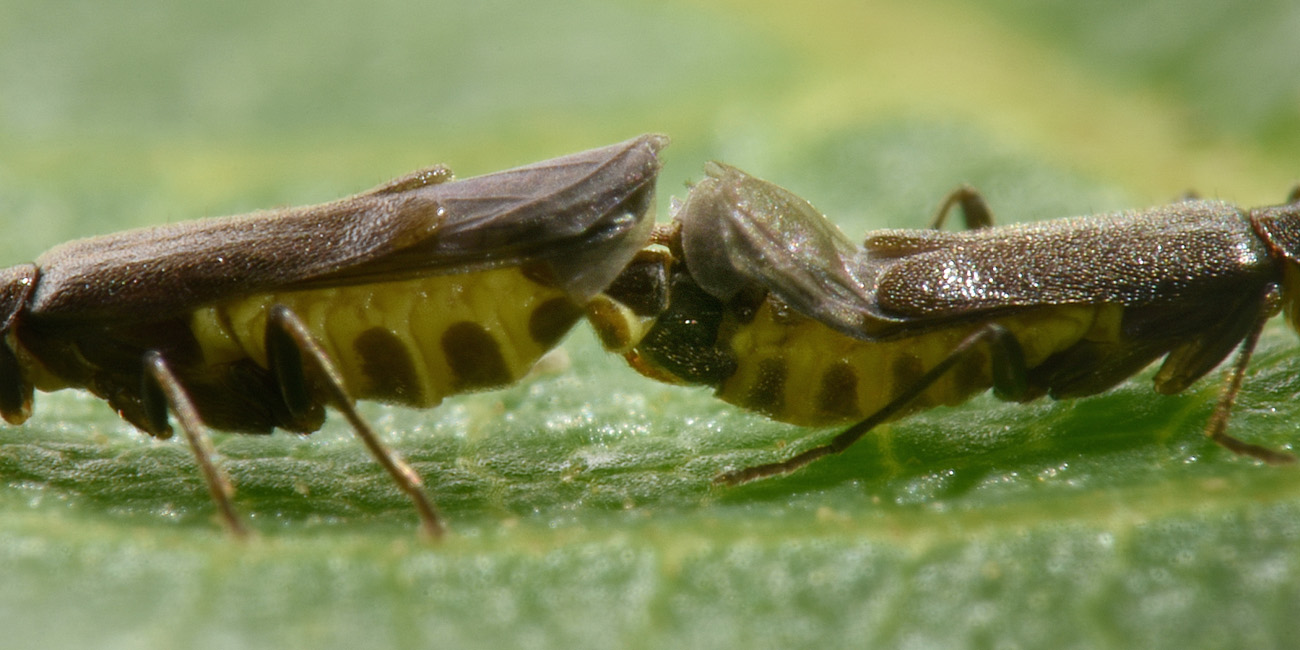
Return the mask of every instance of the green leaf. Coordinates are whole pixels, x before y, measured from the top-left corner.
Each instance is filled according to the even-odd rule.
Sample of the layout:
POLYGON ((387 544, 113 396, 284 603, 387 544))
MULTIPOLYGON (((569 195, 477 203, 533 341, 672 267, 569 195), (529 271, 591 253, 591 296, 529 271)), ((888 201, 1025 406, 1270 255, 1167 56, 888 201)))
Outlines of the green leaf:
MULTIPOLYGON (((700 647, 1287 647, 1300 633, 1300 472, 1235 457, 1201 436, 1220 386, 1217 372, 1177 397, 1155 395, 1148 370, 1112 392, 1084 400, 1007 405, 984 395, 961 407, 932 410, 882 428, 848 451, 790 476, 730 489, 710 484, 717 471, 785 458, 835 434, 783 425, 716 401, 706 390, 663 385, 637 375, 581 326, 535 378, 504 390, 456 397, 430 412, 367 404, 362 411, 423 475, 454 531, 442 545, 419 542, 410 506, 336 416, 312 437, 217 435, 216 444, 258 538, 241 545, 223 534, 189 452, 179 441, 150 441, 85 393, 39 394, 32 421, 0 430, 0 620, 6 647, 700 647)), ((1049 6, 1026 2, 729 2, 411 3, 64 3, 0 1, 0 261, 19 264, 59 241, 130 227, 331 199, 436 161, 469 176, 656 131, 671 134, 660 194, 677 196, 716 157, 803 194, 857 239, 867 228, 923 226, 945 192, 963 181, 980 186, 1003 223, 1158 204, 1191 189, 1248 205, 1280 201, 1300 164, 1292 5, 1147 2, 1049 6)), ((1266 331, 1230 427, 1235 436, 1277 448, 1294 448, 1300 368, 1293 335, 1277 322, 1266 331)))

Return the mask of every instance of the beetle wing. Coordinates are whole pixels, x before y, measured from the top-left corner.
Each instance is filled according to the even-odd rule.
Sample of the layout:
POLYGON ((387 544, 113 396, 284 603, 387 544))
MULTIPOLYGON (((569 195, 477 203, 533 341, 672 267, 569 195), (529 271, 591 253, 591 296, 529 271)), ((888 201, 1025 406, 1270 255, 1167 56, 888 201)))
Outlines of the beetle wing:
POLYGON ((1273 268, 1268 249, 1236 208, 1223 202, 1191 201, 1145 210, 960 232, 932 230, 886 230, 869 233, 864 247, 856 247, 806 201, 777 186, 715 162, 708 169, 708 177, 693 189, 677 216, 682 225, 682 247, 688 268, 699 286, 725 302, 755 283, 797 311, 848 335, 865 340, 879 339, 1035 306, 1114 303, 1129 306, 1176 304, 1192 310, 1268 281, 1273 268))
POLYGON ((920 231, 881 231, 868 236, 865 247, 869 257, 876 262, 876 302, 881 312, 914 324, 985 315, 994 311, 1033 306, 1111 303, 1129 306, 1175 304, 1187 307, 1236 295, 1240 288, 1260 286, 1272 274, 1268 249, 1234 207, 1223 202, 1189 201, 1151 209, 960 232, 920 231))
POLYGON ((699 286, 725 302, 755 283, 793 308, 851 336, 863 338, 866 319, 876 311, 869 286, 859 274, 866 268, 859 249, 809 203, 784 189, 719 163, 708 163, 707 177, 693 188, 676 216, 681 224, 682 247, 688 269, 699 286))
POLYGON ((648 240, 653 221, 653 189, 659 163, 656 154, 668 141, 661 136, 646 136, 620 144, 432 188, 440 218, 433 232, 417 241, 367 263, 311 280, 307 284, 333 284, 438 272, 456 272, 534 262, 548 262, 555 280, 577 297, 586 298, 604 289, 648 240))
POLYGON ((656 154, 668 141, 663 136, 647 135, 623 143, 452 183, 445 168, 434 167, 411 174, 361 194, 327 204, 141 229, 67 243, 49 251, 36 260, 41 275, 28 310, 43 318, 89 319, 177 313, 226 298, 262 292, 353 284, 538 262, 547 263, 553 280, 581 299, 601 290, 644 243, 651 227, 654 182, 660 165, 656 154))

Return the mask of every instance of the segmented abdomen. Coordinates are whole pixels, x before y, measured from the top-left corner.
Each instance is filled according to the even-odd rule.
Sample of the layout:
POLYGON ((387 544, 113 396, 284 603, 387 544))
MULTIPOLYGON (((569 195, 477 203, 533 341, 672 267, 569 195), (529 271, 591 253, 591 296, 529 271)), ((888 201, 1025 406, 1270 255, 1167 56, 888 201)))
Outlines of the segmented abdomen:
MULTIPOLYGON (((737 329, 728 342, 737 364, 736 371, 718 388, 717 395, 728 402, 757 411, 778 420, 806 426, 824 426, 858 421, 882 408, 903 391, 915 385, 921 375, 947 358, 962 341, 984 323, 965 324, 894 340, 869 342, 847 337, 805 316, 778 313, 767 300, 749 323, 737 329)), ((1012 332, 1024 349, 1026 366, 1032 368, 1084 338, 1116 338, 1121 310, 1100 306, 1059 306, 992 319, 1012 332)), ((989 352, 983 349, 945 374, 897 416, 939 405, 956 405, 991 387, 989 352)))
POLYGON ((264 337, 268 309, 278 303, 287 306, 301 318, 338 367, 352 396, 424 407, 436 406, 445 395, 509 384, 521 378, 543 354, 555 345, 581 315, 581 308, 560 289, 539 284, 514 268, 352 286, 254 295, 199 309, 190 322, 208 365, 218 365, 249 357, 264 368, 267 364, 264 337))

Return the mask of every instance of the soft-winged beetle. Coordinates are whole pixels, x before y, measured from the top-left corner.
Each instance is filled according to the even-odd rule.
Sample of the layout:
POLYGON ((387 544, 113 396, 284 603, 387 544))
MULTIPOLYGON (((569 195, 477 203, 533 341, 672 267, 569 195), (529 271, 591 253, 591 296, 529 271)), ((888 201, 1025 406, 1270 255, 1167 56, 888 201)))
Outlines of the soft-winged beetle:
POLYGON ((647 376, 670 382, 711 386, 721 399, 793 424, 823 426, 853 423, 831 441, 782 461, 723 473, 716 482, 734 484, 794 470, 824 456, 844 450, 877 425, 935 405, 954 405, 990 388, 1002 399, 1071 398, 1106 391, 1159 358, 1164 360, 1153 381, 1158 393, 1179 393, 1214 368, 1235 348, 1240 349, 1205 434, 1230 450, 1272 463, 1292 462, 1293 456, 1235 439, 1224 430, 1263 323, 1283 309, 1293 329, 1300 327, 1300 195, 1285 205, 1242 210, 1223 202, 1192 200, 1144 210, 994 228, 980 195, 965 187, 949 195, 930 230, 885 230, 868 233, 862 246, 855 245, 807 202, 782 188, 714 162, 678 209, 671 225, 657 229, 653 241, 588 309, 605 345, 647 376), (969 229, 957 233, 938 230, 952 207, 961 206, 969 229))
POLYGON ((239 535, 245 529, 231 507, 229 483, 213 462, 203 425, 227 431, 267 433, 276 428, 307 434, 321 427, 326 404, 342 412, 373 454, 417 505, 424 531, 436 537, 444 528, 416 473, 382 442, 354 408, 353 399, 374 399, 420 407, 436 406, 446 395, 514 383, 583 316, 586 303, 609 284, 646 243, 653 225, 654 186, 666 137, 647 135, 619 144, 453 183, 449 169, 439 166, 418 171, 361 194, 327 204, 161 226, 75 241, 51 249, 34 262, 0 270, 0 413, 9 423, 22 423, 31 414, 33 389, 83 388, 108 402, 126 421, 156 437, 170 436, 169 413, 174 413, 194 452, 227 527, 239 535))

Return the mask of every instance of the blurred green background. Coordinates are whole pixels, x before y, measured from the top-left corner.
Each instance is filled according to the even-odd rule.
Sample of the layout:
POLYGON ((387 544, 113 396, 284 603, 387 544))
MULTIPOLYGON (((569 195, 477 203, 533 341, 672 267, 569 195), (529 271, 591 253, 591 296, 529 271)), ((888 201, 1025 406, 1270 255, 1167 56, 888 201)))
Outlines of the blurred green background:
MULTIPOLYGON (((717 470, 784 457, 833 433, 780 425, 717 402, 705 391, 660 385, 635 375, 579 327, 552 368, 517 388, 455 398, 427 413, 368 404, 365 411, 424 475, 456 533, 439 547, 419 544, 408 506, 336 419, 316 436, 216 437, 259 540, 237 545, 219 531, 187 450, 177 442, 154 442, 127 427, 104 405, 74 391, 40 396, 28 425, 0 429, 0 625, 7 647, 190 648, 515 647, 1282 648, 1300 638, 1300 473, 1231 456, 1200 436, 1219 386, 1211 377, 1178 397, 1155 397, 1148 372, 1109 394, 1074 402, 1006 405, 984 396, 961 408, 934 410, 885 428, 846 454, 785 478, 729 490, 708 485, 717 470)), ((672 135, 661 182, 660 219, 707 159, 721 159, 804 194, 856 239, 869 227, 921 227, 946 191, 964 181, 981 187, 1003 223, 1162 203, 1189 190, 1249 205, 1279 202, 1300 174, 1300 8, 1285 1, 1036 3, 1025 0, 870 2, 315 2, 178 3, 0 0, 0 264, 24 262, 57 242, 116 229, 333 199, 436 161, 469 176, 618 141, 651 130, 672 135)), ((1292 449, 1298 436, 1295 337, 1277 322, 1266 333, 1231 427, 1252 442, 1292 449)))

